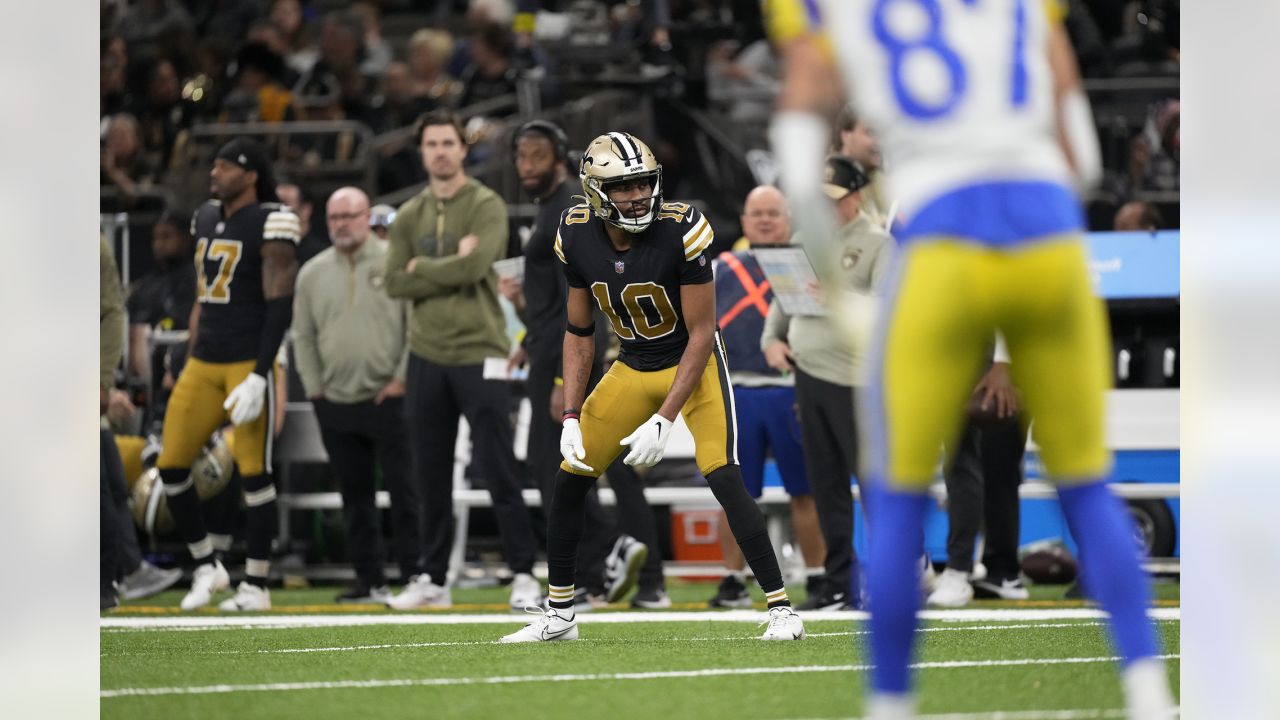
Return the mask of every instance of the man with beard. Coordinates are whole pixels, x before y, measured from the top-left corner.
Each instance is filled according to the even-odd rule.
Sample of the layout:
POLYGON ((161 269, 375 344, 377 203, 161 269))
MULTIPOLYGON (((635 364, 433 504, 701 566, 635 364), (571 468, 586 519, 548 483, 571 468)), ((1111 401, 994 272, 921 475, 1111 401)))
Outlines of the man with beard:
POLYGON ((216 199, 204 203, 194 214, 190 233, 196 238, 196 302, 190 322, 192 341, 190 357, 177 380, 166 410, 161 452, 157 461, 170 509, 197 566, 189 593, 181 601, 182 610, 192 610, 210 603, 215 592, 229 588, 229 574, 215 556, 190 469, 211 434, 229 418, 234 425, 234 457, 241 476, 248 521, 246 575, 235 596, 219 604, 222 610, 269 610, 267 583, 271 542, 276 532, 276 491, 271 479, 272 431, 276 355, 290 322, 299 237, 298 216, 276 202, 269 157, 258 142, 242 138, 230 141, 219 150, 211 171, 211 191, 216 199))
POLYGON ((516 609, 540 604, 540 585, 531 574, 536 544, 517 472, 507 383, 483 377, 484 359, 509 355, 509 344, 492 264, 504 254, 509 233, 506 207, 498 195, 467 175, 462 166, 468 150, 460 119, 449 112, 431 112, 419 119, 416 135, 429 182, 427 188, 400 207, 391 227, 385 286, 390 297, 411 299, 406 411, 414 476, 423 492, 425 504, 426 560, 424 570, 387 604, 396 609, 452 606, 448 574, 454 534, 453 491, 454 452, 460 415, 467 417, 474 446, 473 458, 489 490, 507 561, 514 576, 509 604, 516 609))
MULTIPOLYGON (((513 365, 527 361, 529 368, 527 390, 533 411, 528 444, 528 464, 542 494, 544 509, 549 512, 559 458, 558 442, 563 401, 563 383, 560 377, 567 285, 553 247, 561 213, 574 205, 575 182, 571 182, 567 166, 567 139, 561 128, 545 120, 532 120, 519 128, 513 138, 513 157, 522 187, 540 207, 525 250, 524 282, 503 278, 498 287, 515 306, 527 328, 523 343, 512 356, 513 365)), ((576 607, 586 611, 601 603, 621 601, 640 579, 640 587, 632 604, 637 607, 668 607, 660 557, 656 550, 656 524, 643 494, 643 485, 633 469, 618 461, 609 468, 609 481, 618 499, 619 521, 616 525, 593 492, 588 498, 584 548, 578 563, 576 607), (619 535, 618 524, 630 532, 619 535)), ((597 331, 592 385, 603 375, 608 334, 597 331)))
POLYGON ((324 445, 341 488, 343 517, 357 583, 337 597, 337 602, 385 602, 390 596, 384 572, 376 498, 375 464, 379 466, 391 501, 393 531, 402 580, 421 573, 421 499, 408 477, 408 449, 403 420, 404 377, 407 361, 405 302, 391 299, 384 290, 387 247, 370 229, 370 205, 367 195, 358 188, 344 187, 332 193, 326 206, 328 229, 333 243, 299 271, 291 335, 300 379, 315 412, 324 445))

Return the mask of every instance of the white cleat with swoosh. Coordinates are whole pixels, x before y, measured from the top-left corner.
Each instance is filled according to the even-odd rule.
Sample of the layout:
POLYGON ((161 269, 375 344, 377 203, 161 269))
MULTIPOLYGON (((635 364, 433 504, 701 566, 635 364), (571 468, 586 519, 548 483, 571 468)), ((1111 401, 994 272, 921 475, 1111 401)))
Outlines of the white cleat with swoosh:
POLYGON ((501 643, 541 642, 578 639, 578 628, 573 609, 564 610, 550 607, 546 609, 527 607, 526 612, 535 613, 539 616, 535 621, 515 632, 501 638, 501 643))

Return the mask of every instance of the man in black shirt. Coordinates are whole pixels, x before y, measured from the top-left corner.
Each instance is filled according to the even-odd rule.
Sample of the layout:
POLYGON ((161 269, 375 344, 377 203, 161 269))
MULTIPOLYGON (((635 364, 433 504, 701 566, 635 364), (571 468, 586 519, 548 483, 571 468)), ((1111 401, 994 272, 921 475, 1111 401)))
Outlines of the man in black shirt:
MULTIPOLYGON (((518 309, 526 326, 526 336, 516 356, 524 355, 530 368, 527 389, 533 412, 528 441, 528 463, 543 498, 543 507, 550 511, 556 468, 560 460, 558 445, 563 398, 560 375, 567 286, 554 246, 561 213, 575 203, 573 193, 578 184, 571 181, 566 164, 567 140, 561 128, 549 122, 537 119, 521 126, 513 137, 513 155, 523 189, 531 194, 540 208, 524 251, 525 263, 523 287, 515 280, 499 286, 518 309)), ((671 603, 666 596, 653 514, 643 495, 643 485, 633 469, 618 461, 608 469, 610 484, 617 497, 620 523, 627 533, 622 535, 593 492, 588 498, 584 548, 577 566, 579 608, 589 608, 591 600, 611 602, 622 600, 639 579, 640 589, 632 605, 640 607, 667 607, 671 603)), ((603 374, 603 359, 609 336, 601 331, 596 334, 596 360, 592 368, 592 386, 603 374)))
POLYGON ((144 428, 150 428, 152 418, 162 417, 169 392, 186 356, 186 344, 157 344, 152 350, 150 341, 152 333, 186 330, 195 298, 196 273, 191 254, 191 240, 186 222, 167 212, 153 225, 152 252, 157 268, 134 283, 125 304, 130 324, 129 363, 130 375, 148 384, 148 414, 144 421, 144 428))

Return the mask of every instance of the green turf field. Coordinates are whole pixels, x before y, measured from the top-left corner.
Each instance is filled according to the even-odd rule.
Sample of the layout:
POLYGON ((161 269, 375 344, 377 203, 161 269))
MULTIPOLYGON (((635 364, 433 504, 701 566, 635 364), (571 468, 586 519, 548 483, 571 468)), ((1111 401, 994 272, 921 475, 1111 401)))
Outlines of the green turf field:
MULTIPOLYGON (((455 592, 454 600, 466 611, 393 613, 370 606, 331 607, 334 588, 273 592, 274 610, 265 617, 240 620, 211 611, 182 615, 171 611, 180 594, 171 593, 105 614, 101 634, 102 718, 586 718, 856 718, 861 711, 863 621, 806 615, 807 639, 797 643, 758 642, 762 613, 680 612, 676 623, 660 612, 584 614, 579 642, 505 646, 493 641, 525 622, 520 615, 502 613, 505 588, 455 592), (218 621, 278 623, 267 628, 227 625, 175 628, 154 623, 218 621), (127 622, 153 623, 137 627, 114 627, 127 622)), ((1063 588, 1040 588, 1033 601, 1022 604, 977 602, 970 607, 984 617, 927 621, 921 636, 921 712, 959 718, 1017 719, 1115 717, 1122 698, 1100 619, 1075 617, 1089 610, 1082 603, 1057 601, 1063 588)), ((1176 584, 1158 584, 1160 627, 1176 692, 1180 644, 1176 584)), ((699 606, 715 589, 710 583, 672 583, 671 592, 678 607, 699 606)))

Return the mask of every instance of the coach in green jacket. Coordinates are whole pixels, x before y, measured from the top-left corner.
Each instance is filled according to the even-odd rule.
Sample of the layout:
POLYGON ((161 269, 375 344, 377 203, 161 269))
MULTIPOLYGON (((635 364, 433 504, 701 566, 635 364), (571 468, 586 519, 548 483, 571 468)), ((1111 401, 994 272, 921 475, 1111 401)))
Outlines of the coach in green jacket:
POLYGON ((468 151, 461 123, 451 112, 431 112, 419 119, 416 135, 429 180, 428 188, 401 206, 391 227, 386 280, 389 295, 412 300, 406 406, 413 469, 424 491, 426 552, 425 570, 387 603, 397 609, 452 606, 447 574, 454 533, 452 498, 454 451, 459 413, 467 418, 474 446, 473 456, 489 488, 507 560, 514 575, 510 605, 517 609, 540 603, 540 586, 531 574, 536 545, 527 508, 523 502, 513 447, 513 429, 508 417, 509 391, 506 382, 482 378, 485 357, 506 358, 510 349, 491 264, 505 255, 508 236, 507 208, 498 195, 466 175, 462 165, 468 151))

